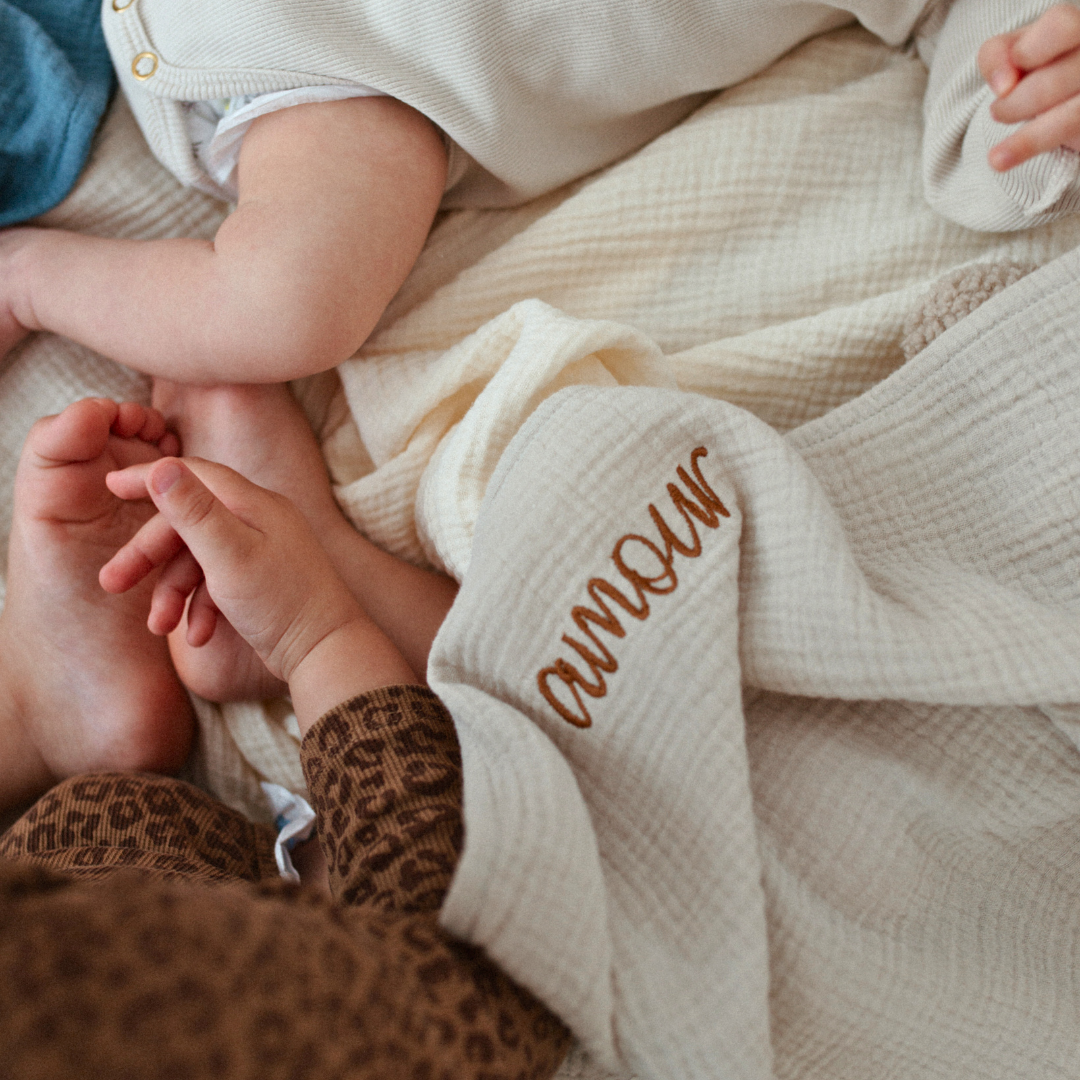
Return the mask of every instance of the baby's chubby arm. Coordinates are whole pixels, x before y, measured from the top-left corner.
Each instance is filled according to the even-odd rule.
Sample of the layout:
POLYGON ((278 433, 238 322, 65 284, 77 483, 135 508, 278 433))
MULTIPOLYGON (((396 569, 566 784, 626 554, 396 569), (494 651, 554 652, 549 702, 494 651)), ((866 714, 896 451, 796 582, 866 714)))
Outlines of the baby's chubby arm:
POLYGON ((153 633, 166 634, 177 626, 190 595, 189 640, 197 646, 211 637, 219 610, 255 649, 274 675, 288 683, 302 734, 327 710, 357 695, 383 686, 419 682, 402 655, 367 615, 339 577, 304 518, 288 499, 255 485, 226 466, 196 458, 164 458, 107 475, 107 485, 119 498, 151 498, 159 511, 100 571, 101 584, 110 592, 126 592, 159 565, 164 567, 154 589, 148 624, 153 633))
POLYGON ((992 37, 981 47, 978 58, 981 72, 997 98, 990 111, 994 119, 1002 123, 1024 123, 1023 127, 990 150, 989 161, 996 170, 1005 171, 1041 153, 1063 146, 1080 152, 1080 10, 1070 4, 1058 4, 1032 23, 1017 31, 992 37))
POLYGON ((397 100, 380 96, 295 106, 257 118, 243 139, 238 171, 239 203, 212 241, 177 239, 146 241, 99 238, 57 230, 19 228, 0 233, 0 354, 32 330, 52 330, 145 373, 193 383, 277 382, 331 368, 350 356, 364 341, 411 268, 422 247, 444 190, 447 154, 440 133, 426 118, 397 100))

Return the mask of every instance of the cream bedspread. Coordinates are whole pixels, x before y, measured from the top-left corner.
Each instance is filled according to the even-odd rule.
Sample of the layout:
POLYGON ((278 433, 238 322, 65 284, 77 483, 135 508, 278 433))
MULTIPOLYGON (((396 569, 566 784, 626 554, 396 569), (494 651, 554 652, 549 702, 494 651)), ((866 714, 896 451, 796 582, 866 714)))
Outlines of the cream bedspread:
MULTIPOLYGON (((919 174, 921 63, 847 29, 806 44, 758 78, 714 99, 679 127, 605 172, 517 210, 455 213, 440 220, 414 272, 359 357, 297 389, 320 431, 343 507, 372 538, 399 553, 465 575, 480 507, 505 449, 522 426, 560 432, 558 414, 541 404, 564 387, 588 428, 566 427, 561 445, 595 457, 621 499, 656 501, 697 444, 665 441, 687 416, 714 438, 698 465, 733 514, 701 541, 722 540, 687 565, 719 585, 720 632, 702 648, 709 687, 639 675, 627 715, 666 724, 689 713, 711 746, 679 805, 659 804, 693 841, 691 866, 678 844, 662 874, 631 845, 612 863, 612 814, 639 785, 652 796, 658 785, 616 738, 614 757, 578 758, 568 747, 578 728, 505 726, 541 748, 534 760, 579 801, 547 802, 524 851, 559 855, 549 823, 571 814, 580 860, 565 869, 590 883, 552 908, 550 864, 538 864, 528 926, 498 907, 498 882, 485 896, 478 868, 497 865, 520 894, 530 879, 475 811, 517 775, 512 757, 477 771, 486 735, 464 730, 469 845, 446 915, 563 1011, 598 1059, 645 1076, 918 1077, 1077 1075, 1080 758, 1063 733, 1080 731, 1075 651, 1077 472, 1059 436, 1078 413, 1070 366, 1013 363, 1007 376, 981 376, 977 353, 956 344, 996 324, 990 304, 899 373, 904 322, 934 280, 967 262, 1049 262, 1080 243, 1076 219, 1023 234, 976 235, 937 217, 922 202, 919 174), (815 668, 796 649, 770 648, 785 603, 755 607, 770 576, 743 582, 763 480, 745 463, 761 452, 798 485, 807 523, 854 552, 831 615, 802 636, 833 660, 815 668), (1001 531, 1042 553, 994 611, 945 634, 950 598, 970 613, 979 582, 1009 566, 1011 548, 990 543, 1001 531), (880 642, 905 614, 926 660, 940 664, 936 679, 884 678, 880 642), (969 627, 1006 627, 1019 647, 964 667, 969 627), (990 415, 964 412, 981 393, 1035 433, 1009 443, 990 415), (976 492, 958 511, 937 482, 948 463, 976 492), (912 563, 910 539, 927 519, 941 525, 938 546, 912 563), (887 425, 916 401, 941 419, 892 434, 887 425), (900 473, 922 494, 892 535, 900 473), (586 409, 623 398, 617 422, 598 422, 586 409), (888 469, 856 469, 864 443, 888 469), (635 893, 630 869, 660 886, 635 893), (580 966, 566 965, 568 941, 579 943, 580 966), (861 573, 869 591, 844 608, 861 573), (838 698, 908 698, 882 706, 838 698), (945 397, 926 396, 919 370, 945 397)), ((122 102, 115 106, 85 180, 49 222, 118 235, 212 235, 224 208, 175 184, 150 158, 122 102)), ((199 702, 200 740, 192 775, 231 803, 261 815, 260 778, 300 787, 294 723, 282 702, 220 708, 199 702)), ((87 393, 146 394, 145 380, 71 344, 44 336, 25 345, 0 374, 0 464, 6 510, 19 446, 33 419, 87 393)), ((472 580, 522 581, 496 527, 439 644, 437 674, 461 725, 490 706, 539 720, 535 702, 490 693, 503 669, 473 647, 467 613, 486 610, 472 580)), ((608 520, 600 492, 582 487, 584 533, 551 533, 545 550, 567 550, 552 601, 564 623, 622 527, 616 503, 608 520)), ((1069 263, 1056 264, 1059 308, 1044 314, 1059 346, 1076 344, 1069 263)), ((497 509, 518 498, 521 529, 532 503, 513 488, 535 439, 504 465, 497 509)), ((1038 294, 1035 274, 991 302, 999 312, 1038 294)), ((684 622, 642 622, 666 649, 684 622)), ((522 619, 546 608, 540 591, 520 595, 522 619)), ((553 663, 565 627, 532 646, 553 663)), ((672 787, 683 777, 661 747, 653 751, 672 787)), ((593 1076, 597 1066, 576 1054, 563 1075, 593 1076)))

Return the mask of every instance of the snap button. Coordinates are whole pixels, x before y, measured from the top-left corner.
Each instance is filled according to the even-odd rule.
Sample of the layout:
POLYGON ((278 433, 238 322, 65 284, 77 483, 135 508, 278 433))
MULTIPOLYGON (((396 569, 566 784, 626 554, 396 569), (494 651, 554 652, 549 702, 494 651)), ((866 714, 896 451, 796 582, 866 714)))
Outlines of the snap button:
POLYGON ((156 55, 150 52, 142 52, 134 58, 131 65, 131 69, 134 76, 141 81, 148 79, 156 72, 158 65, 158 59, 156 55))
POLYGON ((111 5, 114 11, 119 12, 126 10, 136 1, 134 0, 111 0, 111 5))

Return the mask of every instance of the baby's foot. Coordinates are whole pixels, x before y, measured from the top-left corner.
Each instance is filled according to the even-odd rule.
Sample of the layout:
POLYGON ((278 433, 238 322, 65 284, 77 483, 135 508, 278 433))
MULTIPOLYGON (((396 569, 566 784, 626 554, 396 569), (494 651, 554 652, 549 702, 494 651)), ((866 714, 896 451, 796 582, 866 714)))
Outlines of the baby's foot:
POLYGON ((6 602, 0 620, 0 719, 8 744, 0 771, 0 802, 10 802, 60 778, 88 771, 113 770, 176 771, 187 757, 194 728, 190 704, 170 662, 166 643, 146 629, 151 579, 122 596, 108 595, 97 582, 99 569, 155 511, 150 503, 124 503, 105 487, 105 475, 112 470, 177 452, 179 446, 158 412, 137 404, 87 398, 36 424, 26 440, 16 475, 6 602))
MULTIPOLYGON (((291 499, 304 514, 318 536, 323 537, 342 528, 350 529, 334 500, 324 461, 308 422, 286 384, 200 387, 155 380, 153 402, 180 438, 184 454, 226 464, 250 480, 291 499)), ((196 693, 213 701, 260 699, 285 692, 286 686, 271 675, 253 650, 222 617, 209 643, 195 649, 186 643, 187 619, 168 637, 173 661, 183 682, 196 693)))

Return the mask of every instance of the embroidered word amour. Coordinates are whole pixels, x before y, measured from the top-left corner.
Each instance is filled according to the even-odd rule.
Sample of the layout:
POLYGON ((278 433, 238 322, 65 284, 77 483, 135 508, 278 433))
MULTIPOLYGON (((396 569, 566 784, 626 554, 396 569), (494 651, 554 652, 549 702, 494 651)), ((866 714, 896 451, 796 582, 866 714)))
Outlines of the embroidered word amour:
POLYGON ((675 592, 679 582, 674 566, 675 555, 696 559, 703 550, 695 520, 710 530, 718 527, 721 519, 731 515, 703 477, 697 461, 709 452, 703 447, 697 447, 690 454, 691 475, 679 464, 676 475, 690 494, 686 494, 674 482, 666 485, 674 509, 680 513, 689 532, 689 542, 680 539, 654 504, 648 504, 648 512, 657 530, 659 542, 633 532, 618 538, 610 557, 617 572, 633 591, 633 599, 603 577, 593 577, 585 588, 594 606, 576 605, 569 614, 581 635, 590 642, 592 647, 565 633, 560 640, 572 649, 591 672, 591 681, 574 664, 561 657, 536 675, 541 694, 562 718, 580 729, 591 727, 592 719, 581 693, 596 699, 607 695, 605 676, 618 671, 618 660, 596 635, 597 628, 620 640, 627 632, 608 601, 634 619, 644 621, 650 616, 649 595, 663 595, 675 592), (555 694, 551 680, 568 688, 578 708, 576 712, 555 694), (661 571, 650 576, 636 568, 642 556, 654 558, 661 571))

